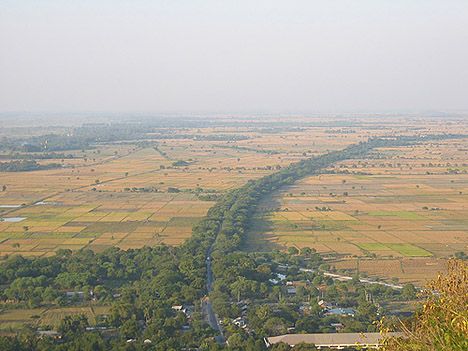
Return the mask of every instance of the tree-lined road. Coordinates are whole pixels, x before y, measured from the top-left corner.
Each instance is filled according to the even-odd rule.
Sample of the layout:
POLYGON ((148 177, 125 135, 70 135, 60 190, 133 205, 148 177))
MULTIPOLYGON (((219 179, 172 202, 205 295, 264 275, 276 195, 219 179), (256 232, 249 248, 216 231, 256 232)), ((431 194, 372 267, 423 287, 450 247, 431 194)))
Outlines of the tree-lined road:
MULTIPOLYGON (((225 339, 223 333, 222 328, 214 311, 210 300, 207 294, 202 300, 202 308, 204 313, 211 328, 215 330, 219 333, 215 338, 218 343, 223 344, 225 343, 225 339)), ((206 272, 207 290, 208 294, 212 291, 213 275, 211 265, 211 258, 210 256, 211 251, 207 254, 206 261, 206 272)))

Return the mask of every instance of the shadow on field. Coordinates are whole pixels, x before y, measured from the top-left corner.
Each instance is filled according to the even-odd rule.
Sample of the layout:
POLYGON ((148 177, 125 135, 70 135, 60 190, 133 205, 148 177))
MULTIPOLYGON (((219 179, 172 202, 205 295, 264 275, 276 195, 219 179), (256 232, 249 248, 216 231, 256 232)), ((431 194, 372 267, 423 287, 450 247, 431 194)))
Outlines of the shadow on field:
POLYGON ((283 250, 287 247, 277 242, 277 236, 273 234, 274 228, 274 224, 267 216, 276 209, 280 207, 280 202, 275 198, 269 197, 260 203, 252 219, 246 235, 246 239, 242 248, 245 251, 253 251, 262 252, 276 250, 283 250))

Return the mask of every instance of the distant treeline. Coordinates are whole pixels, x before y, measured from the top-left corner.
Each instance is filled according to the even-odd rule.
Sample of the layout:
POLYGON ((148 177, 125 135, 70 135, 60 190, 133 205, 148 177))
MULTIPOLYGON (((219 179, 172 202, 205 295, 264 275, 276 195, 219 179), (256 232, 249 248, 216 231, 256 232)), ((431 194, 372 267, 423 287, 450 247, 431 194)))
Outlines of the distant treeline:
POLYGON ((241 151, 247 151, 259 153, 264 154, 268 154, 272 155, 280 153, 279 152, 274 150, 270 150, 258 149, 248 147, 233 145, 214 145, 214 147, 226 149, 231 149, 241 151))
POLYGON ((71 154, 58 153, 52 152, 44 152, 46 153, 41 152, 39 153, 18 153, 4 154, 0 154, 0 159, 19 160, 43 159, 71 159, 75 158, 75 156, 71 154))
POLYGON ((179 133, 173 130, 167 129, 157 128, 150 125, 140 124, 101 124, 93 125, 91 124, 73 129, 65 134, 51 134, 18 139, 8 138, 3 138, 0 143, 0 149, 4 150, 20 152, 57 152, 71 150, 89 149, 100 143, 116 142, 121 141, 134 141, 168 139, 186 139, 216 141, 235 141, 249 139, 249 136, 238 134, 212 134, 208 135, 196 134, 179 133))
POLYGON ((39 164, 34 160, 19 160, 21 161, 0 162, 0 172, 18 172, 29 171, 44 170, 57 168, 61 168, 63 166, 59 163, 51 163, 43 165, 39 164))

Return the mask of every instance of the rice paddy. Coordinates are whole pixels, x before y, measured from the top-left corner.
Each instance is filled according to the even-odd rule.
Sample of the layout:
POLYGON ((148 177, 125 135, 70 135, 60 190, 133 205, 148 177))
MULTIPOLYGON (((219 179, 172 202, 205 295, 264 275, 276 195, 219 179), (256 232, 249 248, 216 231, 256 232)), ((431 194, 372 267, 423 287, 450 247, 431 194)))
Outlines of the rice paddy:
POLYGON ((270 133, 263 133, 253 128, 226 128, 206 128, 179 132, 190 135, 196 134, 206 137, 212 135, 235 133, 245 136, 246 140, 232 141, 206 141, 193 138, 181 138, 147 141, 144 145, 139 143, 101 144, 91 149, 70 151, 70 158, 62 159, 63 168, 40 171, 0 173, 0 185, 6 185, 6 191, 0 191, 0 257, 16 254, 27 256, 49 256, 61 249, 75 250, 85 248, 100 251, 110 247, 129 249, 165 244, 178 245, 191 236, 191 227, 203 217, 216 200, 205 195, 219 196, 231 189, 239 187, 250 179, 261 177, 300 159, 331 150, 340 149, 363 138, 360 134, 332 139, 324 128, 318 128, 270 133), (314 139, 309 139, 312 132, 314 139))
POLYGON ((258 220, 250 230, 247 248, 254 250, 265 248, 310 247, 330 258, 332 266, 341 269, 411 281, 421 281, 433 276, 443 268, 445 260, 458 252, 467 250, 468 240, 468 175, 464 168, 468 139, 463 140, 436 142, 388 150, 378 150, 366 159, 345 161, 329 169, 323 174, 306 178, 264 200, 256 214, 258 220), (377 266, 383 263, 388 264, 394 262, 393 269, 381 269, 377 266), (412 266, 417 266, 421 274, 416 274, 412 266))
MULTIPOLYGON (((71 150, 68 157, 61 160, 63 168, 28 172, 0 173, 0 185, 5 185, 5 191, 0 191, 0 257, 18 254, 29 256, 49 256, 61 249, 75 250, 85 248, 100 251, 110 247, 129 249, 165 244, 178 245, 191 236, 191 227, 205 215, 218 196, 247 182, 274 172, 294 162, 342 148, 368 138, 394 134, 435 133, 460 133, 467 130, 462 120, 446 123, 436 119, 412 124, 398 118, 381 120, 357 119, 348 123, 349 127, 308 125, 311 120, 297 118, 296 128, 216 127, 172 129, 174 138, 116 143, 101 143, 87 150, 71 150), (232 134, 244 136, 237 140, 203 139, 209 137, 232 134), (201 137, 187 137, 177 134, 196 135, 201 137)), ((404 279, 413 270, 405 266, 406 262, 421 261, 428 263, 432 275, 441 260, 467 248, 467 140, 446 140, 407 147, 380 149, 365 159, 347 161, 333 166, 324 174, 306 178, 266 199, 260 208, 246 244, 249 249, 311 247, 328 257, 335 258, 333 265, 340 269, 366 269, 371 275, 373 267, 364 265, 366 260, 397 262, 395 270, 383 272, 404 279)))

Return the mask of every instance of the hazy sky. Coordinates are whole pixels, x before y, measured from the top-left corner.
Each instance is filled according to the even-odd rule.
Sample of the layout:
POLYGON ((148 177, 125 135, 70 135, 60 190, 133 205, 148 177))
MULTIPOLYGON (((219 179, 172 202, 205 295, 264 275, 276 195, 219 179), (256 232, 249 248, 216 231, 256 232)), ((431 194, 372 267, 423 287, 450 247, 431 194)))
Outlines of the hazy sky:
POLYGON ((199 0, 55 0, 0 0, 0 111, 14 111, 217 112, 310 112, 468 109, 468 0, 316 0, 264 0, 199 0))

